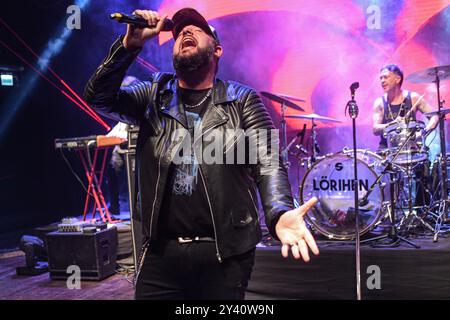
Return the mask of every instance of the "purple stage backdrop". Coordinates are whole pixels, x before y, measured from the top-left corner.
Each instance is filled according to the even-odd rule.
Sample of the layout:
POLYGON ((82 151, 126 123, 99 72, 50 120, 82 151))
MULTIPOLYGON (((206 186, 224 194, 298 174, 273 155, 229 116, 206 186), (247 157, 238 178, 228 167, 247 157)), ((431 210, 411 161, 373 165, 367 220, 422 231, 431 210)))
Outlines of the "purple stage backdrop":
MULTIPOLYGON (((397 1, 377 0, 355 0, 333 1, 287 0, 282 2, 273 0, 209 0, 166 0, 152 8, 170 16, 180 8, 187 6, 197 8, 218 30, 224 49, 219 75, 223 79, 233 79, 249 85, 258 90, 285 94, 304 99, 306 103, 299 103, 307 113, 314 113, 342 120, 341 125, 319 124, 319 128, 331 127, 335 130, 325 130, 327 137, 320 136, 323 152, 332 152, 351 144, 350 119, 344 115, 344 108, 349 97, 349 85, 357 80, 361 84, 356 97, 360 109, 360 115, 358 119, 358 146, 365 148, 376 148, 378 138, 373 137, 370 129, 372 118, 372 104, 375 98, 382 94, 378 76, 379 69, 385 64, 396 63, 403 69, 405 76, 422 69, 434 66, 450 64, 450 0, 401 0, 397 1)), ((162 33, 155 48, 144 51, 142 58, 163 70, 172 70, 170 53, 173 42, 170 33, 162 33)), ((100 29, 105 23, 105 17, 108 12, 119 9, 133 11, 133 7, 121 3, 119 8, 113 3, 101 4, 96 1, 88 7, 93 17, 104 17, 98 21, 100 29)), ((436 88, 434 84, 412 84, 405 81, 403 88, 419 92, 433 107, 437 108, 436 88)), ((305 122, 289 119, 288 126, 291 135, 301 128, 305 122)), ((279 122, 280 105, 264 100, 272 110, 275 122, 279 122)), ((443 82, 441 87, 443 99, 449 98, 450 82, 443 82)), ((287 110, 288 115, 301 114, 293 110, 287 110)), ((141 7, 146 8, 142 0, 141 7)), ((114 26, 122 31, 121 26, 114 26)))
MULTIPOLYGON (((150 7, 163 14, 168 13, 170 18, 181 7, 193 7, 200 11, 218 31, 224 50, 218 77, 240 81, 258 90, 285 94, 307 100, 298 104, 308 113, 316 113, 343 121, 338 124, 319 124, 319 140, 322 154, 341 151, 344 146, 352 146, 351 119, 343 114, 350 95, 349 85, 357 80, 360 84, 356 97, 360 110, 357 125, 358 148, 376 149, 379 138, 372 135, 372 105, 375 98, 382 94, 379 78, 379 70, 384 64, 396 63, 403 69, 405 77, 416 71, 434 66, 450 64, 450 0, 339 0, 316 1, 304 0, 245 0, 165 0, 150 7)), ((173 41, 170 33, 162 33, 152 46, 141 54, 142 58, 163 71, 171 70, 171 52, 173 41)), ((100 28, 105 28, 105 15, 115 10, 131 11, 135 9, 132 5, 94 2, 89 8, 92 19, 97 19, 100 28)), ((437 110, 436 88, 434 83, 414 84, 405 81, 403 87, 420 93, 437 110)), ((288 119, 288 137, 292 137, 306 123, 309 129, 311 125, 309 121, 288 119)), ((271 112, 275 123, 279 126, 280 116, 280 105, 264 99, 271 112)), ((432 159, 439 151, 439 139, 437 134, 431 134, 428 138, 432 159)), ((443 81, 441 87, 442 98, 449 100, 450 81, 443 81)), ((292 176, 295 190, 298 181, 297 160, 293 158, 292 176)), ((287 115, 304 114, 288 108, 287 115)), ((123 31, 123 26, 114 26, 118 33, 123 31)), ((140 1, 140 8, 147 8, 146 2, 140 1)), ((308 148, 310 131, 305 142, 308 148)))

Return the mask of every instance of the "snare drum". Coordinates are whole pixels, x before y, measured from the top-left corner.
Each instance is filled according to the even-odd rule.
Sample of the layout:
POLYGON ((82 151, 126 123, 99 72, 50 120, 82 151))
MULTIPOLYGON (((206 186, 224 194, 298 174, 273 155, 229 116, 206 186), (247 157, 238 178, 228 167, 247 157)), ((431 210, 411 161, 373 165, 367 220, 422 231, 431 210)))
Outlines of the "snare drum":
MULTIPOLYGON (((306 214, 306 219, 315 229, 330 239, 345 240, 355 239, 356 234, 355 230, 354 189, 354 167, 353 150, 345 150, 338 153, 332 154, 317 162, 308 170, 303 179, 300 188, 300 199, 303 204, 315 195, 319 200, 318 204, 306 214)), ((383 159, 376 154, 367 150, 357 150, 357 164, 359 185, 358 196, 361 200, 378 176, 377 169, 383 159)), ((380 182, 370 194, 366 205, 359 207, 359 229, 361 235, 372 229, 382 216, 382 204, 384 200, 384 183, 380 182)))
POLYGON ((417 133, 411 137, 402 149, 394 162, 400 165, 410 165, 422 162, 428 159, 428 152, 426 149, 424 136, 419 133, 424 130, 425 126, 423 122, 414 120, 407 123, 392 123, 387 126, 384 131, 384 136, 386 139, 389 152, 389 157, 392 157, 405 142, 411 131, 412 130, 416 131, 417 133))

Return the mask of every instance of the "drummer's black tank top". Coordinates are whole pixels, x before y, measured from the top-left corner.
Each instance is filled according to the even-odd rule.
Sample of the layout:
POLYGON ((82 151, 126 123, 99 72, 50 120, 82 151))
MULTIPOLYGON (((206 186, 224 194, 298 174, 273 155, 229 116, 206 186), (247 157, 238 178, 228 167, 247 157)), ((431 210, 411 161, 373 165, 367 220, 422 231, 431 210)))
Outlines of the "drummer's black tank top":
MULTIPOLYGON (((385 124, 391 122, 396 119, 399 114, 403 118, 412 107, 412 103, 411 94, 409 90, 408 93, 401 104, 395 105, 389 105, 384 95, 382 98, 384 110, 382 124, 385 124)), ((382 135, 380 139, 379 149, 387 149, 387 141, 382 135)), ((416 120, 416 116, 415 113, 412 113, 408 120, 416 120)))

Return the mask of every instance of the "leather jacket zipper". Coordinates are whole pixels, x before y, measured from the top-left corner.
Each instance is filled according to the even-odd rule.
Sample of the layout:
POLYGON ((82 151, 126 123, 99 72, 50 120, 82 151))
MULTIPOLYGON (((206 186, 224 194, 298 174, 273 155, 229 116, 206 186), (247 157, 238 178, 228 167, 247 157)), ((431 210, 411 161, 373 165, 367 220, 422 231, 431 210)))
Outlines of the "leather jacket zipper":
POLYGON ((221 254, 220 256, 217 239, 217 234, 214 217, 212 207, 209 196, 205 181, 201 168, 200 166, 199 170, 207 198, 208 203, 212 220, 213 227, 214 231, 214 236, 216 251, 216 256, 219 262, 221 263, 222 261, 221 254))
MULTIPOLYGON (((221 264, 222 260, 222 259, 219 251, 217 239, 217 232, 214 217, 213 211, 210 199, 206 185, 202 170, 200 165, 200 170, 199 170, 207 198, 211 216, 212 222, 213 223, 214 235, 216 251, 216 257, 221 264)), ((194 149, 195 147, 195 143, 204 136, 207 132, 224 123, 228 120, 222 118, 223 121, 214 124, 208 128, 204 129, 206 130, 193 142, 194 149)))
POLYGON ((135 286, 138 280, 139 275, 142 268, 143 263, 149 246, 149 240, 147 240, 142 246, 140 252, 137 263, 137 270, 135 270, 135 276, 133 282, 134 286, 135 286))
POLYGON ((151 238, 152 231, 152 227, 154 214, 154 210, 157 197, 158 193, 158 188, 160 179, 161 171, 161 162, 162 154, 160 154, 158 162, 158 175, 157 180, 155 186, 155 195, 152 207, 152 210, 150 219, 149 234, 149 238, 151 238))
MULTIPOLYGON (((214 123, 210 126, 206 128, 205 129, 199 137, 193 141, 193 146, 195 146, 195 143, 205 135, 211 130, 227 122, 227 117, 226 119, 223 115, 222 117, 222 121, 214 123)), ((213 108, 217 108, 213 106, 213 108)))
POLYGON ((106 61, 101 64, 101 65, 97 70, 95 74, 98 75, 98 74, 106 65, 107 64, 112 60, 114 56, 120 48, 120 45, 110 56, 106 61))

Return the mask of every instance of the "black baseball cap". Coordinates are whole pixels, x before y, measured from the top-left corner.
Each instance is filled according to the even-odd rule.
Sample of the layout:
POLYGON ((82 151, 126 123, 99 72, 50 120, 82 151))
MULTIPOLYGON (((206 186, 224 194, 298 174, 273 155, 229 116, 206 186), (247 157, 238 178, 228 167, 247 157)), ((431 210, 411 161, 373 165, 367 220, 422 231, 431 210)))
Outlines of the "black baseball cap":
POLYGON ((183 8, 176 12, 173 17, 172 20, 174 24, 172 31, 172 33, 175 40, 183 28, 188 25, 194 25, 200 28, 215 39, 219 44, 220 42, 217 33, 214 27, 208 24, 206 20, 199 12, 192 8, 183 8))

